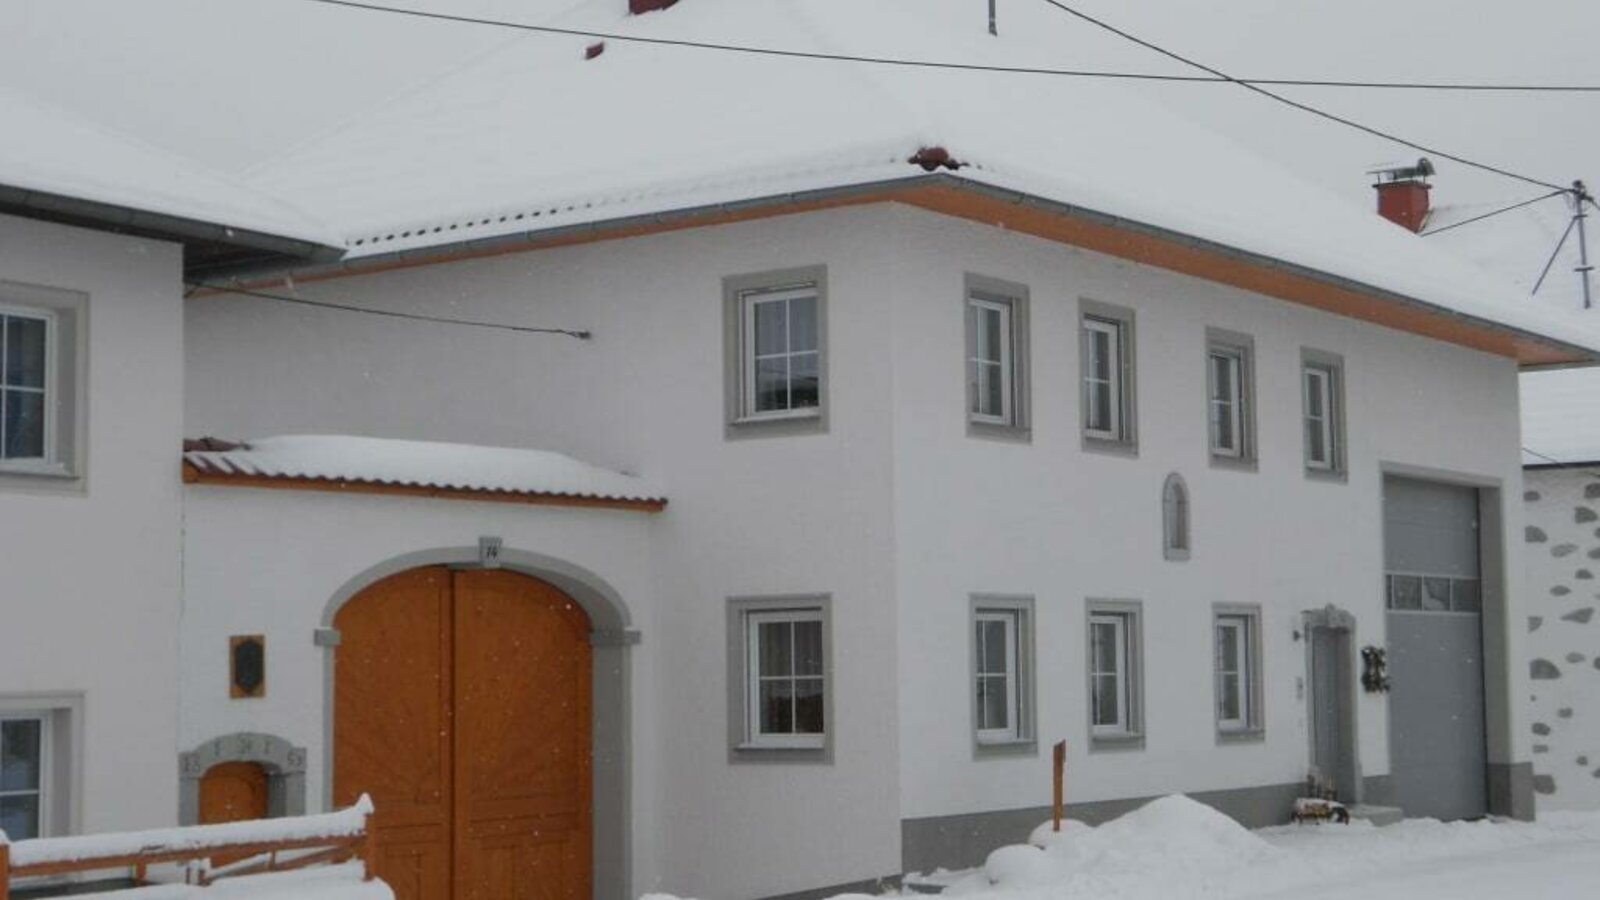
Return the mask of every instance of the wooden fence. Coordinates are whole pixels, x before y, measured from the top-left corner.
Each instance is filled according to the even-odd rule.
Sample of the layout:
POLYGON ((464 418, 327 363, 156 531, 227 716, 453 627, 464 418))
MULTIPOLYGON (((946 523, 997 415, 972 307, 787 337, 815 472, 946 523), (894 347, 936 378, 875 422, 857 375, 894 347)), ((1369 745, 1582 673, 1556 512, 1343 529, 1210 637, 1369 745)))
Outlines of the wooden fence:
POLYGON ((330 814, 147 831, 26 840, 9 845, 0 831, 0 900, 9 900, 16 880, 124 870, 136 884, 145 884, 150 866, 191 863, 218 858, 237 860, 221 867, 201 866, 196 873, 185 873, 185 881, 206 885, 219 879, 290 870, 360 859, 365 881, 375 878, 376 836, 372 824, 373 805, 364 795, 355 807, 330 814))

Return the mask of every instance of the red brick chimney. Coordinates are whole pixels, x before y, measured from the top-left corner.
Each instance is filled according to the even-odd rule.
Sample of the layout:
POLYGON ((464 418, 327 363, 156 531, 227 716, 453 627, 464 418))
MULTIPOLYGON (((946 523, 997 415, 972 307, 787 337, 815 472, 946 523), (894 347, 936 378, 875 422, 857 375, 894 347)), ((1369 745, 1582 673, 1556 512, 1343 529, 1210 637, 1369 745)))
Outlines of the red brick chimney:
POLYGON ((1414 165, 1379 168, 1368 173, 1378 177, 1374 186, 1378 194, 1378 215, 1415 233, 1422 231, 1430 211, 1430 186, 1425 179, 1435 172, 1429 159, 1423 158, 1414 165))
POLYGON ((630 13, 635 15, 657 10, 665 9, 675 4, 678 0, 629 0, 629 7, 630 13))

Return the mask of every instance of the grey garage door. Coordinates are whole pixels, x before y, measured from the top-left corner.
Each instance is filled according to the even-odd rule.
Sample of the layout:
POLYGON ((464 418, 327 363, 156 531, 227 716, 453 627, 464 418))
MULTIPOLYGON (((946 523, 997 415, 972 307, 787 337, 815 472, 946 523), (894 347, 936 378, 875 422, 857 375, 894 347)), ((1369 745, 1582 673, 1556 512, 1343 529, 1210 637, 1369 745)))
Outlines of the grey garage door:
POLYGON ((1389 698, 1391 772, 1396 801, 1408 816, 1428 816, 1444 819, 1474 818, 1487 813, 1483 654, 1477 491, 1469 488, 1391 477, 1384 482, 1388 657, 1392 688, 1389 698))

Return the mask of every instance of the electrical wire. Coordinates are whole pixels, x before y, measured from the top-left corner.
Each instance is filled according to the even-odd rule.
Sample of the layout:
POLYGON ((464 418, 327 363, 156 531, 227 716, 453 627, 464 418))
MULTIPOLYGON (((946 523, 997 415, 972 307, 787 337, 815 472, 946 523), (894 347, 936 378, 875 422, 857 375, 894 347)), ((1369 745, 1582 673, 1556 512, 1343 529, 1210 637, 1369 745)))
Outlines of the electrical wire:
POLYGON ((231 286, 197 282, 189 284, 191 288, 319 308, 431 323, 483 328, 522 333, 549 334, 561 335, 583 340, 592 339, 592 331, 514 325, 375 309, 331 302, 314 300, 231 286))
POLYGON ((1216 74, 1204 76, 998 65, 795 50, 683 39, 676 39, 531 24, 506 20, 444 13, 347 0, 303 0, 310 3, 420 18, 600 40, 789 58, 891 66, 984 72, 1187 83, 1233 83, 1257 85, 1424 91, 1570 93, 1600 93, 1600 85, 1574 84, 1518 84, 1475 82, 1418 82, 1317 79, 1237 78, 1216 74))
MULTIPOLYGON (((1148 41, 1099 19, 1077 10, 1058 0, 1042 0, 1047 4, 1067 14, 1168 58, 1203 71, 1280 103, 1310 114, 1424 153, 1453 161, 1477 169, 1556 191, 1566 190, 1562 186, 1500 167, 1480 162, 1419 143, 1287 97, 1259 86, 1254 83, 1236 78, 1222 71, 1148 41)), ((338 2, 338 0, 315 0, 315 2, 338 2)))
POLYGON ((1525 200, 1445 226, 1419 233, 1421 237, 1425 237, 1445 232, 1525 207, 1544 200, 1570 193, 1568 190, 1558 190, 1540 196, 1525 200))

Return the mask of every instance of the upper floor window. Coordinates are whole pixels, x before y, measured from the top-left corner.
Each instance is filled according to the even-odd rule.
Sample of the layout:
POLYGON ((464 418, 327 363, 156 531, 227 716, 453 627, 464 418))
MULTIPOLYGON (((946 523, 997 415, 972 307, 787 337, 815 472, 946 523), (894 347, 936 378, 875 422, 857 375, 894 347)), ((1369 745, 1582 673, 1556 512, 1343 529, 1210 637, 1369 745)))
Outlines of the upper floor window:
POLYGON ((1087 447, 1114 445, 1131 449, 1135 441, 1133 312, 1083 300, 1080 341, 1083 431, 1087 447))
POLYGON ((51 372, 55 316, 48 312, 0 306, 0 411, 0 460, 11 462, 25 461, 43 465, 53 458, 52 424, 55 386, 51 372))
POLYGON ((965 310, 966 329, 967 417, 970 431, 1006 435, 1025 435, 1028 424, 1027 291, 1023 286, 968 274, 965 310))
POLYGON ((729 434, 821 429, 826 400, 825 273, 821 266, 725 279, 724 283, 728 381, 727 385, 729 434))
POLYGON ((1337 357, 1308 350, 1304 352, 1302 371, 1302 387, 1304 434, 1304 459, 1307 470, 1314 473, 1342 473, 1345 466, 1344 403, 1342 366, 1337 357))
POLYGON ((59 478, 78 474, 83 459, 79 432, 84 400, 83 318, 88 297, 75 292, 0 281, 0 486, 25 484, 32 488, 53 485, 76 486, 59 478))
POLYGON ((1185 483, 1177 473, 1171 473, 1164 483, 1162 499, 1163 523, 1163 549, 1165 558, 1171 560, 1188 559, 1190 550, 1190 501, 1185 483))
POLYGON ((1214 462, 1249 463, 1255 458, 1254 387, 1253 342, 1250 337, 1214 329, 1207 329, 1207 404, 1209 449, 1214 462))

